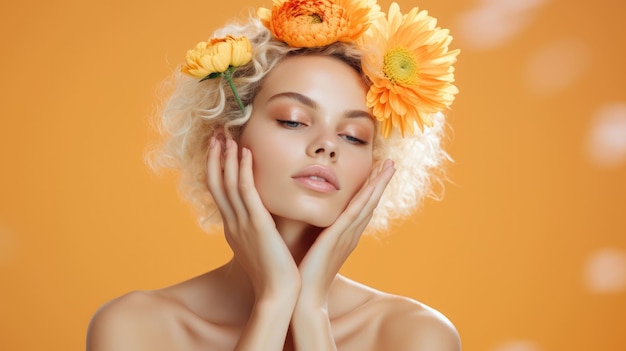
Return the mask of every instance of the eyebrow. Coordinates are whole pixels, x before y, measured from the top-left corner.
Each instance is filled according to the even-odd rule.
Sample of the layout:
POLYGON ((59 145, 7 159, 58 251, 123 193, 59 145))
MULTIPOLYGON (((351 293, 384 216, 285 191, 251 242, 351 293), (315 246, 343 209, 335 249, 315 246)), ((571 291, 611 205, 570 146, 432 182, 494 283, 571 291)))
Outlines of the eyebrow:
MULTIPOLYGON (((295 100, 304 105, 312 109, 319 109, 319 104, 310 98, 302 94, 294 92, 282 92, 284 93, 279 93, 272 96, 268 99, 268 102, 278 98, 284 97, 295 100)), ((375 119, 372 114, 367 111, 361 110, 350 110, 345 113, 345 117, 352 118, 366 117, 371 119, 375 119)))

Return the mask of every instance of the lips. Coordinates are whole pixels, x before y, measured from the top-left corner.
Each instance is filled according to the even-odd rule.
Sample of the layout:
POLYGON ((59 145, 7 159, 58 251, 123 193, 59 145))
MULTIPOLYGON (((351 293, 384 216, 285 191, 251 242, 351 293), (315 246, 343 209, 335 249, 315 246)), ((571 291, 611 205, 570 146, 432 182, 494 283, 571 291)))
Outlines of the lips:
POLYGON ((321 165, 313 165, 305 168, 292 176, 292 178, 312 189, 318 191, 326 192, 339 190, 340 186, 337 178, 334 172, 328 167, 321 165))

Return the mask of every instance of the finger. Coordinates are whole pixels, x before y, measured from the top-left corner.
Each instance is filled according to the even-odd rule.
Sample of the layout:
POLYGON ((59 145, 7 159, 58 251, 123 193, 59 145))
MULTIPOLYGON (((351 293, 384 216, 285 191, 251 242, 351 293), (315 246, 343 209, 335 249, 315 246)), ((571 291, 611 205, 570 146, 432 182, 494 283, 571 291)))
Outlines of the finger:
POLYGON ((239 169, 239 188, 241 197, 248 214, 252 217, 254 217, 258 220, 265 221, 264 224, 269 224, 272 220, 271 216, 265 207, 262 201, 254 183, 253 168, 253 158, 249 149, 243 147, 241 153, 241 159, 239 169))
POLYGON ((378 204, 395 171, 392 161, 387 160, 383 163, 382 167, 378 173, 370 183, 366 185, 367 190, 363 194, 359 194, 359 197, 354 199, 354 206, 358 211, 361 216, 354 221, 357 222, 365 218, 363 215, 371 214, 378 204))
POLYGON ((370 185, 375 181, 386 168, 393 165, 393 163, 389 158, 383 162, 379 162, 373 166, 371 171, 367 179, 361 188, 353 198, 353 199, 357 198, 361 196, 360 194, 367 190, 370 185))
POLYGON ((226 146, 224 164, 224 174, 223 178, 226 194, 231 205, 239 221, 246 221, 248 216, 239 191, 239 165, 237 145, 232 139, 228 138, 226 141, 226 146))
POLYGON ((373 211, 378 204, 386 187, 394 174, 395 170, 391 161, 387 160, 382 164, 380 169, 372 171, 373 179, 361 189, 350 202, 344 211, 331 227, 337 230, 339 236, 342 233, 349 233, 353 231, 360 233, 357 229, 361 227, 365 228, 371 218, 373 211))
POLYGON ((210 142, 207 160, 207 184, 209 191, 222 215, 224 222, 226 222, 234 218, 234 213, 224 189, 223 176, 221 161, 222 155, 221 148, 221 144, 213 137, 210 142))
POLYGON ((357 193, 350 202, 346 208, 346 212, 351 212, 358 213, 367 212, 367 204, 371 205, 373 203, 375 206, 382 195, 395 170, 393 167, 393 163, 391 160, 387 160, 373 169, 368 180, 357 193))
POLYGON ((375 206, 371 208, 373 210, 378 203, 382 196, 387 186, 395 173, 395 168, 393 162, 390 160, 386 160, 383 165, 380 171, 371 183, 370 186, 374 186, 374 191, 369 199, 369 204, 375 206))
POLYGON ((371 183, 382 171, 383 170, 391 164, 392 164, 392 160, 388 159, 382 162, 378 161, 372 168, 372 169, 368 178, 364 184, 364 186, 371 183))
POLYGON ((293 263, 293 259, 284 241, 276 229, 275 223, 271 215, 263 203, 254 183, 253 168, 253 158, 250 150, 244 147, 241 152, 240 170, 240 191, 243 202, 249 216, 250 224, 259 237, 258 242, 260 246, 272 253, 272 260, 280 263, 281 268, 285 268, 290 267, 293 263))

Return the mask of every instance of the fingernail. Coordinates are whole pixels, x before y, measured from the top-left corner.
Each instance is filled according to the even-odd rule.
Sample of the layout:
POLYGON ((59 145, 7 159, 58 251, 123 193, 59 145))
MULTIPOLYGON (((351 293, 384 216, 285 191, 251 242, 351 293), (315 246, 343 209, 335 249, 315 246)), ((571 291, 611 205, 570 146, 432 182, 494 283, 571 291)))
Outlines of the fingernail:
POLYGON ((245 147, 243 147, 241 153, 242 151, 242 157, 244 157, 248 156, 249 152, 249 150, 245 147))
POLYGON ((215 137, 211 137, 210 140, 209 148, 213 148, 215 145, 215 141, 216 143, 215 137))

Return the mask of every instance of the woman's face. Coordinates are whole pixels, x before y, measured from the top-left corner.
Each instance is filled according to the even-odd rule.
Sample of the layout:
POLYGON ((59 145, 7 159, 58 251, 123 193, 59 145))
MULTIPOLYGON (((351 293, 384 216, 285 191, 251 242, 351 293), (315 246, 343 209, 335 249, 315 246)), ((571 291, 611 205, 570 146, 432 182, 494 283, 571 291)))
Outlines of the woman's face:
POLYGON ((366 88, 357 72, 345 63, 329 56, 294 56, 284 60, 269 73, 253 103, 253 112, 240 137, 239 144, 250 149, 253 156, 255 184, 263 202, 278 224, 282 220, 303 222, 318 227, 326 227, 332 224, 366 180, 373 166, 372 156, 374 135, 376 131, 375 123, 366 106, 366 88))

